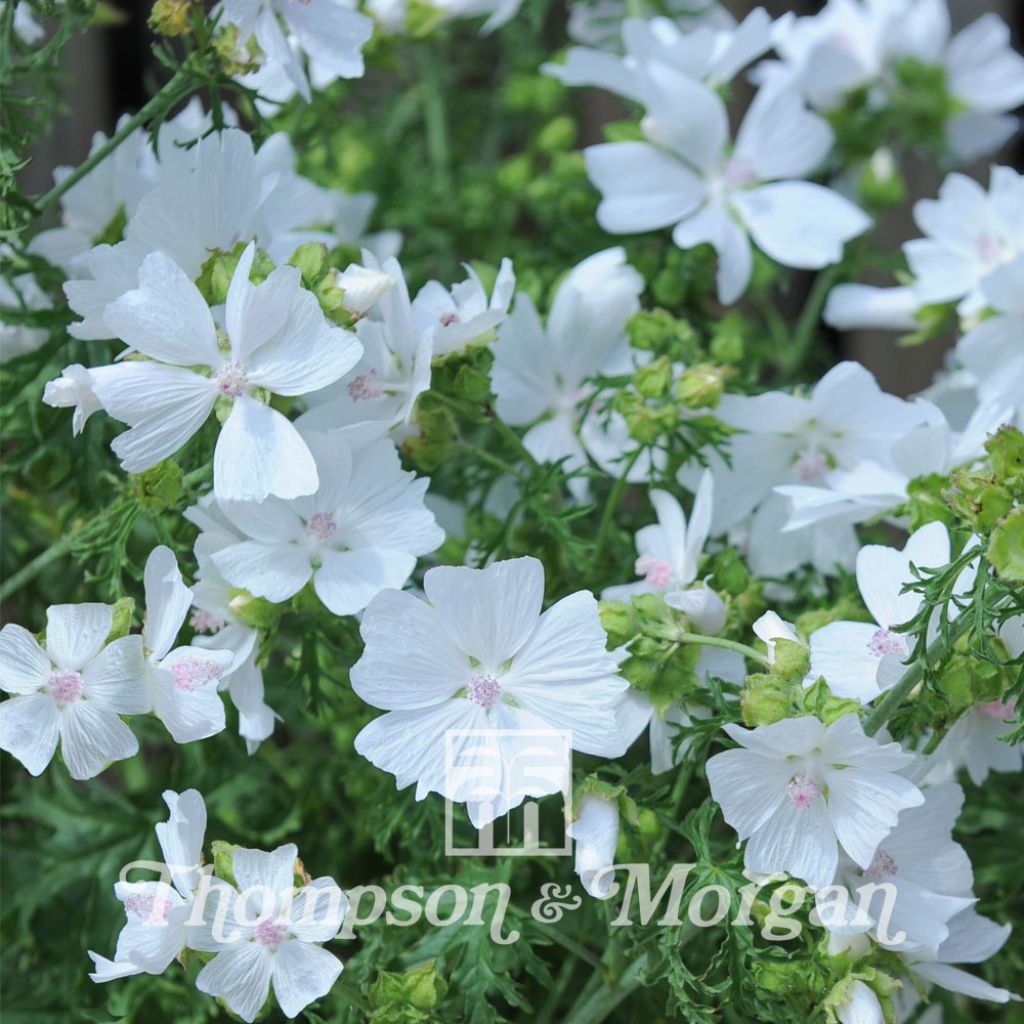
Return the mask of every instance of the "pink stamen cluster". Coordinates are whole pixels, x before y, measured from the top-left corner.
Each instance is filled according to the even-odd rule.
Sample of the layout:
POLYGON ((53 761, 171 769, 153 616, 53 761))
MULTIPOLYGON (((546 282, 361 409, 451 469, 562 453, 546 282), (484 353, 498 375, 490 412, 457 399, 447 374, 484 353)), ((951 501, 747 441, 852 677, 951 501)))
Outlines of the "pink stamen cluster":
POLYGON ((84 692, 84 680, 79 673, 69 669, 56 671, 50 678, 50 686, 51 694, 58 703, 63 704, 74 703, 81 699, 84 692))
POLYGON ((1006 702, 1002 701, 994 701, 984 703, 980 705, 981 711, 988 717, 997 722, 1003 722, 1014 717, 1015 713, 1015 702, 1011 701, 1006 702))
POLYGON ((220 670, 217 664, 213 661, 195 657, 186 657, 174 664, 170 671, 175 685, 179 689, 190 694, 200 687, 220 679, 220 670))
POLYGON ((338 529, 336 521, 329 513, 317 512, 312 515, 307 522, 305 529, 308 536, 320 542, 326 542, 332 539, 336 534, 338 529))
POLYGON ((194 632, 201 633, 214 633, 223 628, 226 624, 225 620, 221 617, 211 612, 201 609, 194 609, 190 618, 189 623, 194 632))
POLYGON ((828 468, 828 463, 826 455, 819 451, 807 451, 800 456, 795 465, 797 474, 802 481, 809 481, 820 478, 828 468))
POLYGON ((218 393, 222 396, 233 399, 239 397, 245 393, 248 387, 248 377, 240 363, 232 363, 224 366, 218 375, 216 379, 218 393))
POLYGON ((265 946, 278 946, 285 938, 289 929, 286 924, 279 921, 269 920, 261 920, 255 927, 255 942, 265 946))
POLYGON ((732 186, 748 187, 756 184, 758 180, 756 172, 752 166, 745 160, 733 157, 726 167, 724 176, 726 183, 732 186))
POLYGON ((353 380, 348 386, 348 392, 351 398, 355 401, 379 398, 383 392, 383 387, 378 370, 375 368, 353 380))
POLYGON ((653 557, 649 555, 642 555, 635 561, 635 570, 638 575, 644 576, 647 582, 656 589, 661 590, 667 588, 672 579, 673 571, 670 563, 653 557))
POLYGON ((493 677, 489 675, 479 675, 472 677, 468 685, 467 697, 485 709, 490 709, 498 700, 502 691, 499 682, 493 677))
POLYGON ((879 628, 872 636, 868 644, 869 651, 878 658, 891 654, 905 655, 907 651, 905 638, 887 629, 879 628))
POLYGON ((987 232, 978 235, 976 239, 977 251, 981 259, 987 263, 999 263, 1004 257, 1005 251, 1003 244, 997 236, 987 232))
POLYGON ((440 320, 440 324, 446 327, 458 322, 460 318, 456 312, 452 311, 453 312, 447 312, 441 315, 440 320))
POLYGON ((809 807, 821 796, 822 790, 819 784, 809 776, 801 773, 793 777, 786 788, 787 795, 792 803, 801 810, 809 807))
POLYGON ((132 894, 123 902, 126 910, 143 920, 146 925, 162 925, 168 921, 172 904, 167 900, 152 894, 132 894))
POLYGON ((871 878, 878 878, 895 875, 897 872, 897 865, 894 859, 884 849, 879 848, 876 851, 869 867, 864 872, 864 877, 871 878))

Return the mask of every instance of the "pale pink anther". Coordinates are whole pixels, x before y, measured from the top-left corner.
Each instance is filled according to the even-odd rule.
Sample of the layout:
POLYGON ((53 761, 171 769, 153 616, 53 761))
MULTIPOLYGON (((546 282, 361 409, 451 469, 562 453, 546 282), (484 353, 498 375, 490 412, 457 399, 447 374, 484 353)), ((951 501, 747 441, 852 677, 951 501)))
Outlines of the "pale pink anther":
POLYGON ((170 670, 174 685, 179 689, 190 694, 200 687, 220 679, 220 668, 214 661, 196 657, 185 657, 175 663, 170 670))
POLYGON ((820 478, 828 468, 828 461, 826 455, 819 451, 808 451, 802 453, 795 464, 795 468, 799 478, 804 481, 810 481, 820 478))
POLYGON ((819 784, 809 776, 801 773, 793 777, 786 788, 787 795, 792 803, 798 808, 805 809, 809 807, 821 796, 822 790, 819 784))
POLYGON ((881 658, 889 654, 906 655, 908 652, 905 638, 887 629, 879 628, 873 634, 868 644, 868 649, 874 656, 881 658))
POLYGON ((1003 722, 1013 718, 1015 715, 1015 702, 1011 701, 993 701, 980 704, 980 708, 983 713, 994 721, 999 722, 1003 722))
POLYGON ((82 698, 84 691, 84 680, 79 673, 69 669, 64 669, 54 673, 49 680, 51 693, 55 700, 61 704, 75 703, 82 698))
POLYGON ((635 572, 639 575, 643 576, 648 583, 657 590, 665 590, 671 582, 673 574, 672 564, 649 555, 641 555, 635 561, 635 572))
POLYGON ((735 157, 728 162, 725 169, 724 178, 726 183, 731 186, 749 187, 757 183, 758 177, 756 172, 750 163, 740 157, 735 157))
POLYGON ((171 905, 170 901, 152 894, 131 894, 124 902, 125 909, 142 920, 145 925, 162 925, 169 920, 171 905))
POLYGON ((255 927, 254 939, 257 943, 267 946, 277 946, 284 940, 288 932, 288 925, 277 920, 261 920, 255 927))
POLYGON ((330 514, 322 512, 316 512, 307 521, 305 529, 307 536, 320 542, 327 542, 335 536, 338 530, 336 521, 330 514))
POLYGON ((875 853, 870 865, 864 872, 864 877, 871 878, 877 878, 895 875, 897 872, 897 865, 892 856, 882 849, 878 848, 875 853))
POLYGON ((239 397, 245 393, 248 387, 248 378, 242 366, 236 362, 225 365, 218 374, 216 380, 218 393, 225 397, 234 399, 239 397))
POLYGON ((489 675, 479 675, 471 677, 467 689, 467 697, 485 709, 490 709, 498 700, 502 691, 499 682, 493 677, 489 675))
POLYGON ((348 392, 353 401, 377 399, 383 394, 383 387, 378 370, 374 368, 350 382, 348 386, 348 392))
POLYGON ((447 312, 441 315, 440 320, 441 325, 446 327, 459 322, 459 316, 456 312, 452 311, 451 312, 447 312))
POLYGON ((194 632, 201 633, 214 633, 223 628, 226 624, 225 620, 221 617, 209 611, 201 609, 194 609, 190 618, 189 623, 194 632))
POLYGON ((1005 258, 1005 247, 998 237, 991 233, 985 232, 976 237, 976 246, 979 257, 986 263, 999 263, 1005 258))

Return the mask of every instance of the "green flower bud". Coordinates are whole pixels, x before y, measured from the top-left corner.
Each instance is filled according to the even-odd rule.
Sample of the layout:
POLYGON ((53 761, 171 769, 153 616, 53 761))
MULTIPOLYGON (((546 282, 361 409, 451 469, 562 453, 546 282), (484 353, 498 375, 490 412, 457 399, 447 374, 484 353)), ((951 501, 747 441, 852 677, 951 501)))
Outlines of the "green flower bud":
POLYGON ((858 183, 860 195, 864 205, 872 210, 880 210, 903 203, 906 198, 906 187, 899 166, 888 146, 877 150, 866 164, 862 172, 858 183))
POLYGON ((990 457, 995 478, 997 482, 1013 490, 1018 497, 1024 497, 1020 492, 1024 485, 1024 433, 1014 427, 1003 426, 985 442, 985 447, 990 457))
POLYGON ((577 131, 574 119, 567 115, 561 115, 548 122, 539 132, 536 137, 536 147, 543 152, 565 151, 571 149, 575 145, 577 131))
POLYGON ((802 691, 801 700, 802 711, 817 717, 827 725, 831 724, 847 714, 860 712, 861 706, 858 700, 845 699, 834 696, 823 678, 819 678, 810 688, 802 691))
POLYGON ((135 497, 141 507, 146 510, 156 512, 174 510, 181 504, 185 492, 182 469, 174 460, 167 459, 146 471, 131 476, 135 497))
POLYGON ((785 639, 777 639, 773 641, 774 647, 774 661, 771 670, 774 675, 801 682, 810 668, 810 651, 804 644, 785 639))
POLYGON ((106 642, 109 643, 117 639, 127 636, 131 631, 135 607, 135 600, 130 597, 121 597, 114 603, 112 627, 106 642))
POLYGON ((175 37, 189 34, 191 30, 189 21, 191 9, 191 4, 186 0, 156 0, 152 7, 148 22, 149 27, 158 34, 170 37, 175 37))
POLYGON ((746 684, 740 696, 740 700, 744 723, 751 727, 771 724, 791 716, 796 692, 794 684, 773 675, 758 673, 747 677, 746 684))
POLYGON ((214 840, 211 846, 213 855, 214 871, 215 876, 233 886, 237 884, 233 871, 233 860, 234 852, 241 847, 222 840, 214 840))
POLYGON ((314 290, 330 269, 327 246, 322 243, 308 243, 297 248, 289 259, 288 264, 300 270, 302 277, 302 283, 306 287, 314 290))
POLYGON ((632 641, 639 631, 638 616, 632 605, 620 601, 606 600, 599 602, 599 614, 602 627, 608 636, 608 645, 612 650, 632 641))
POLYGON ((1018 583, 1024 582, 1024 507, 1018 507, 1011 512, 995 526, 991 533, 986 556, 1002 579, 1009 582, 1018 583))
POLYGON ((637 369, 635 376, 635 382, 637 390, 641 396, 647 399, 656 399, 664 397, 667 393, 672 381, 672 367, 671 362, 665 355, 637 369))
POLYGON ((686 407, 693 409, 715 408, 724 392, 724 370, 712 364, 701 364, 687 369, 676 382, 673 391, 675 398, 686 407))
POLYGON ((738 596, 746 590, 750 582, 750 575, 748 567, 737 552, 731 548, 727 548, 715 555, 712 564, 713 585, 716 590, 723 591, 734 597, 738 596))
POLYGON ((263 598, 254 596, 244 589, 232 589, 229 604, 230 610, 243 624, 252 628, 263 630, 269 630, 275 628, 282 613, 282 607, 263 598))
POLYGON ((936 474, 914 479, 908 485, 910 527, 911 533, 930 522, 937 521, 942 522, 948 527, 954 526, 956 518, 942 495, 948 481, 944 476, 936 474))

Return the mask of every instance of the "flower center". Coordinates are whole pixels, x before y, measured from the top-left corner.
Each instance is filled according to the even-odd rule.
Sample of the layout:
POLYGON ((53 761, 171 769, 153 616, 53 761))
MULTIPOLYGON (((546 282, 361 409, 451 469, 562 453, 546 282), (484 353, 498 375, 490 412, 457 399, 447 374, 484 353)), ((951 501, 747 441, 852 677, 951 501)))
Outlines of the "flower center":
POLYGON ((214 633, 223 628, 226 624, 225 620, 221 617, 211 612, 200 609, 194 609, 189 621, 190 626, 195 632, 202 633, 214 633))
POLYGON ((997 722, 1003 722, 1014 717, 1015 711, 1015 703, 1012 701, 993 701, 981 704, 980 709, 986 716, 997 722))
POLYGON ((238 362, 225 365, 218 374, 216 380, 218 393, 222 396, 233 399, 238 398, 246 392, 248 385, 248 378, 243 368, 238 362))
POLYGON ((67 704, 76 702, 82 698, 84 690, 84 681, 80 673, 66 669, 54 673, 50 678, 50 689, 55 700, 60 704, 67 704))
POLYGON ((193 692, 198 688, 219 679, 220 669, 216 663, 209 660, 193 657, 188 657, 180 660, 170 670, 174 684, 177 688, 187 693, 193 692))
POLYGON ((979 257, 986 263, 995 264, 1003 261, 1006 256, 1006 249, 1000 239, 991 233, 986 232, 976 236, 976 246, 979 257))
POLYGON ((316 512, 307 521, 305 530, 308 537, 323 543, 331 540, 337 533, 338 529, 336 521, 330 514, 322 512, 316 512))
POLYGON ((367 373, 351 381, 348 387, 348 392, 351 398, 355 401, 379 398, 383 392, 383 387, 378 370, 374 368, 367 373))
POLYGON ((800 455, 795 464, 796 473, 802 481, 811 481, 820 478, 828 468, 828 463, 826 455, 819 451, 805 451, 800 455))
POLYGON ((283 941, 287 934, 288 928, 286 924, 279 921, 269 920, 262 920, 255 927, 255 941, 261 945, 270 946, 277 946, 283 941))
POLYGON ((897 865, 894 859, 884 849, 879 848, 876 851, 869 867, 864 872, 864 877, 871 878, 878 878, 895 875, 897 872, 897 865))
POLYGON ((151 894, 132 894, 123 902, 127 911, 144 920, 145 925, 165 924, 169 918, 171 907, 170 901, 151 894))
POLYGON ((666 589, 672 580, 673 572, 671 564, 666 561, 657 559, 649 555, 642 555, 635 561, 635 570, 637 575, 644 576, 647 582, 656 589, 661 590, 666 589))
POLYGON ((734 156, 725 167, 724 176, 725 183, 731 187, 749 187, 757 184, 758 178, 753 167, 744 159, 734 156))
POLYGON ((499 682, 493 677, 489 675, 478 675, 472 677, 468 685, 467 697, 485 709, 490 709, 498 700, 502 691, 499 682))
POLYGON ((449 326, 460 321, 458 313, 451 311, 452 312, 447 312, 441 315, 440 320, 440 324, 445 327, 449 326))
POLYGON ((808 775, 801 773, 793 777, 787 786, 786 793, 792 803, 800 809, 805 809, 811 806, 821 795, 822 791, 820 785, 808 775))
POLYGON ((879 628, 872 636, 868 644, 868 649, 874 656, 881 658, 890 654, 906 655, 908 653, 905 638, 887 629, 879 628))

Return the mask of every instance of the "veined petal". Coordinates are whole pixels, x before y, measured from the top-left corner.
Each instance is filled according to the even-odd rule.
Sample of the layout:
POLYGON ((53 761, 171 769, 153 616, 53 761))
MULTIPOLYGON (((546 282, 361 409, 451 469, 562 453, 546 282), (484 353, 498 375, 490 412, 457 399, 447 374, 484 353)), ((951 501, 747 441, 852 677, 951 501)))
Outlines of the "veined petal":
POLYGON ((145 605, 146 614, 143 635, 146 645, 153 653, 156 660, 162 659, 172 647, 192 603, 192 592, 184 583, 173 552, 165 546, 161 545, 151 551, 146 563, 144 575, 145 605))
POLYGON ((321 947, 298 941, 285 941, 278 948, 272 960, 272 976, 274 992, 285 1016, 292 1018, 297 1016, 308 1004, 328 993, 342 971, 342 963, 336 956, 321 947))
POLYGON ((49 693, 32 693, 14 696, 0 704, 0 748, 11 754, 34 776, 39 776, 52 759, 56 750, 60 715, 55 701, 49 693))
POLYGON ((267 998, 272 971, 272 955, 267 947, 253 942, 241 941, 226 948, 202 969, 196 979, 196 986, 198 990, 216 998, 223 998, 228 1007, 248 1024, 252 1024, 267 998))
POLYGON ((82 669, 85 697, 93 704, 120 715, 142 714, 150 711, 150 700, 144 684, 145 663, 142 636, 131 635, 116 639, 105 647, 98 656, 82 669))
POLYGON ((87 700, 81 700, 66 707, 61 714, 59 724, 62 755, 71 777, 78 780, 89 779, 100 773, 109 762, 132 757, 138 752, 138 743, 132 732, 116 714, 87 700))
POLYGON ((53 605, 47 610, 46 648, 50 658, 59 668, 79 670, 89 663, 101 650, 111 630, 113 622, 113 610, 111 606, 97 603, 53 605))
POLYGON ((308 551, 295 543, 267 544, 256 541, 245 541, 222 549, 213 555, 214 564, 227 580, 257 596, 276 602, 286 601, 300 591, 313 574, 308 551))
POLYGON ((36 691, 47 682, 51 672, 51 662, 31 633, 19 625, 9 623, 0 630, 0 688, 9 693, 29 694, 36 691))
POLYGON ((353 615, 363 610, 377 594, 385 590, 399 590, 404 586, 416 565, 415 555, 380 547, 340 552, 326 550, 321 553, 322 565, 313 575, 314 589, 326 607, 336 615, 353 615))

